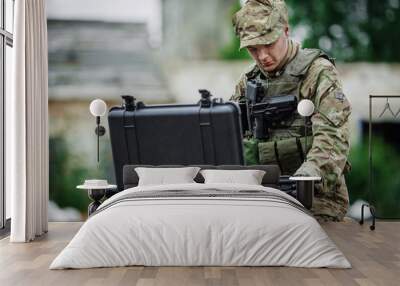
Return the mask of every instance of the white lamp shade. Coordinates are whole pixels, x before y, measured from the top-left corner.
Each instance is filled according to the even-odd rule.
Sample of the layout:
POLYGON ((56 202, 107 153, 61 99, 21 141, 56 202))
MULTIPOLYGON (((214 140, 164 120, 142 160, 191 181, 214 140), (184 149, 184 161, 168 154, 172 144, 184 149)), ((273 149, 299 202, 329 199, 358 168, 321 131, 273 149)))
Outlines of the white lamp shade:
POLYGON ((307 117, 305 116, 310 116, 313 114, 315 107, 312 101, 307 99, 304 99, 300 101, 297 108, 298 113, 302 116, 307 117))
POLYGON ((107 106, 105 102, 103 100, 99 99, 95 99, 90 103, 90 107, 89 108, 92 115, 97 117, 98 116, 104 116, 107 110, 107 106))

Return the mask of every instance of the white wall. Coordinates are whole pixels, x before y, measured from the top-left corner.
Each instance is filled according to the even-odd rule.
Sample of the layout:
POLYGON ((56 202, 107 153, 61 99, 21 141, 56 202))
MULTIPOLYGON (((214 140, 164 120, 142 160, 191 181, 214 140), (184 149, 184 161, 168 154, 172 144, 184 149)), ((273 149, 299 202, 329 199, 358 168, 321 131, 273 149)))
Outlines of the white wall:
POLYGON ((97 20, 123 22, 144 22, 148 24, 151 43, 156 46, 160 44, 162 35, 161 0, 147 0, 143 1, 139 0, 57 0, 47 0, 47 17, 50 19, 68 19, 91 20, 97 20))

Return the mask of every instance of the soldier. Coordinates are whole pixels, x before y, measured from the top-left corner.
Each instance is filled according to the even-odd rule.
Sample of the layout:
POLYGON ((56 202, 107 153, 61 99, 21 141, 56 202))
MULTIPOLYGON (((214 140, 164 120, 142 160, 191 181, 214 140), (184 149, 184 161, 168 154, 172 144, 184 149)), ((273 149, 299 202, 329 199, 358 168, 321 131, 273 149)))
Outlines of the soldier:
POLYGON ((314 49, 302 49, 299 44, 289 38, 288 12, 285 2, 281 0, 250 0, 234 15, 233 24, 237 35, 240 39, 240 48, 247 48, 255 63, 241 76, 231 100, 241 102, 246 102, 246 88, 248 80, 256 80, 262 83, 265 98, 274 95, 295 95, 298 101, 308 99, 314 103, 316 112, 311 116, 310 142, 309 146, 305 146, 304 119, 295 111, 291 117, 273 126, 269 131, 269 138, 265 140, 258 140, 252 137, 244 139, 246 164, 278 164, 283 174, 298 176, 320 176, 323 180, 315 185, 315 194, 312 211, 319 220, 342 221, 347 211, 349 202, 344 173, 350 171, 351 166, 347 159, 349 152, 349 116, 351 112, 350 103, 344 95, 333 60, 320 50, 314 49))

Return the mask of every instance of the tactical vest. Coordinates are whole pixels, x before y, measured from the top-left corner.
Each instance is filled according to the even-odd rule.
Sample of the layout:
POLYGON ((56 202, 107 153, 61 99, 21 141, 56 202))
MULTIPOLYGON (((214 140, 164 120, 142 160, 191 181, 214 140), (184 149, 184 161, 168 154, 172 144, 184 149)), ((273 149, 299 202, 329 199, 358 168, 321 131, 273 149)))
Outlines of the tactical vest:
MULTIPOLYGON (((274 125, 269 131, 270 137, 266 140, 261 141, 252 138, 244 140, 245 154, 246 164, 276 164, 280 167, 282 174, 291 175, 301 166, 308 151, 311 147, 312 143, 312 133, 311 126, 307 128, 308 141, 306 147, 305 128, 305 120, 296 110, 290 118, 274 125)), ((258 65, 246 74, 247 80, 256 79, 262 83, 264 92, 264 98, 260 101, 263 102, 268 96, 287 95, 295 95, 299 103, 302 98, 300 94, 301 86, 310 66, 317 58, 322 57, 332 61, 326 54, 319 50, 315 49, 300 49, 293 60, 286 65, 285 69, 275 76, 267 78, 260 70, 258 65)))

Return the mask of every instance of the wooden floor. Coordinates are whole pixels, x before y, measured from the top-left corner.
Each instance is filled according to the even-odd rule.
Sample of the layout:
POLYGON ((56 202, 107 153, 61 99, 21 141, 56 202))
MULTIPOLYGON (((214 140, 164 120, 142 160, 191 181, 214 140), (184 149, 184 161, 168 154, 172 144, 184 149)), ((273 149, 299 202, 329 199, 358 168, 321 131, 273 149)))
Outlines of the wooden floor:
POLYGON ((82 285, 138 285, 143 286, 164 285, 168 286, 191 285, 225 285, 229 286, 240 285, 252 286, 271 285, 378 285, 386 286, 400 285, 400 222, 378 222, 376 232, 371 232, 367 225, 360 226, 354 222, 349 221, 342 223, 329 223, 322 225, 350 261, 354 268, 348 270, 328 269, 311 269, 280 267, 133 267, 78 270, 48 270, 49 264, 68 242, 80 227, 82 223, 50 223, 49 233, 36 241, 28 244, 10 244, 8 238, 0 240, 0 286, 35 285, 69 286, 82 285))

